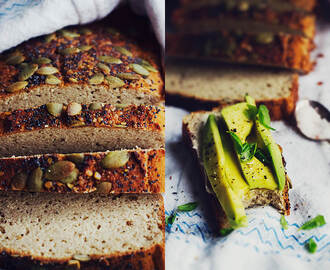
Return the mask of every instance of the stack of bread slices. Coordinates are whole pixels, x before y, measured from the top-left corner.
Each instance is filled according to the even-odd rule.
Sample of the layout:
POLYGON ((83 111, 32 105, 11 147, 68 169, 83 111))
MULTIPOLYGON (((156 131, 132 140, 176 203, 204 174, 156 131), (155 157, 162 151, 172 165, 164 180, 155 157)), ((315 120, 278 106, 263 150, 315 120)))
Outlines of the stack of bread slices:
MULTIPOLYGON (((85 26, 70 27, 42 37, 35 38, 5 52, 0 57, 0 269, 30 269, 41 266, 47 269, 63 269, 67 267, 74 269, 164 269, 164 212, 163 199, 165 171, 163 81, 157 47, 146 31, 138 33, 146 37, 145 45, 128 33, 134 27, 141 31, 132 14, 126 14, 130 19, 130 27, 113 28, 109 20, 85 26)), ((120 11, 115 11, 114 16, 120 16, 120 11)))
POLYGON ((178 5, 171 14, 172 31, 167 35, 167 55, 176 58, 167 62, 166 92, 171 103, 191 104, 198 108, 205 108, 232 103, 244 100, 244 95, 248 93, 255 98, 258 103, 265 103, 269 106, 273 120, 292 116, 297 98, 298 85, 296 73, 305 74, 311 71, 314 64, 310 57, 310 52, 314 48, 315 18, 313 11, 316 1, 298 0, 205 0, 201 1, 185 0, 180 0, 178 5), (179 63, 179 58, 194 61, 179 63), (195 61, 204 59, 204 65, 195 61), (216 62, 228 63, 219 66, 216 62))

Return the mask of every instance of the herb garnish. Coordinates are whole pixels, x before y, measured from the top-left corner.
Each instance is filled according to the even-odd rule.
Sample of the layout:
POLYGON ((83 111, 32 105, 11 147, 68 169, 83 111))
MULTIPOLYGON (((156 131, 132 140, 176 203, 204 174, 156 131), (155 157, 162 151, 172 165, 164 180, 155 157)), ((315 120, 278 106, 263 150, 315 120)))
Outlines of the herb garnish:
POLYGON ((280 223, 282 227, 284 230, 288 229, 288 224, 284 216, 285 215, 282 215, 280 221, 280 223))
POLYGON ((226 236, 230 234, 234 229, 232 228, 223 228, 222 230, 221 228, 219 232, 221 236, 226 236))
POLYGON ((173 212, 173 213, 165 218, 165 223, 166 227, 168 225, 172 225, 174 222, 176 218, 176 212, 173 212))
POLYGON ((315 241, 314 242, 313 238, 310 238, 308 242, 307 242, 305 246, 309 253, 315 253, 317 249, 317 245, 315 241))
POLYGON ((186 212, 191 211, 197 208, 198 204, 197 202, 193 202, 185 204, 184 204, 177 207, 178 212, 179 211, 186 212))
POLYGON ((246 162, 251 160, 255 154, 257 148, 257 144, 255 143, 250 144, 246 142, 243 144, 240 139, 234 132, 228 131, 228 132, 231 136, 234 142, 234 147, 236 151, 240 156, 240 160, 243 162, 246 162))
POLYGON ((316 228, 322 226, 326 224, 324 217, 325 216, 319 215, 314 218, 308 221, 301 226, 298 230, 308 230, 316 228))
POLYGON ((271 121, 270 120, 269 112, 266 106, 262 104, 262 105, 259 106, 257 115, 260 122, 260 123, 268 129, 275 130, 275 129, 270 126, 271 121))
POLYGON ((264 151, 263 149, 257 148, 255 153, 255 157, 263 163, 267 165, 271 165, 272 163, 271 159, 268 152, 264 151))

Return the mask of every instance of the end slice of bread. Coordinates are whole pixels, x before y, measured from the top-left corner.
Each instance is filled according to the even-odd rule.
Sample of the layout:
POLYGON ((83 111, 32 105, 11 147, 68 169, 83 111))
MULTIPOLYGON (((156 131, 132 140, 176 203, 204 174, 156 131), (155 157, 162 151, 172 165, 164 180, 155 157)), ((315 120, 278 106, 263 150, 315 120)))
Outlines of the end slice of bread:
POLYGON ((200 62, 186 61, 177 61, 170 59, 166 64, 166 96, 168 104, 173 104, 191 110, 209 109, 215 107, 243 101, 246 94, 254 97, 258 104, 263 103, 269 108, 271 116, 273 120, 286 119, 290 118, 294 111, 296 102, 298 98, 298 75, 292 72, 248 67, 244 67, 222 64, 220 65, 200 62))
MULTIPOLYGON (((220 110, 215 110, 211 112, 202 111, 198 112, 194 112, 188 115, 183 119, 182 134, 184 142, 191 148, 194 155, 199 164, 202 171, 203 179, 207 185, 208 181, 205 174, 201 155, 201 133, 204 126, 210 113, 213 113, 219 120, 220 116, 220 110)), ((270 205, 276 208, 281 214, 290 215, 290 205, 288 191, 291 186, 291 183, 288 177, 283 191, 263 189, 251 189, 249 194, 250 195, 243 199, 243 204, 245 208, 250 208, 250 207, 270 205)), ((210 206, 214 214, 217 229, 222 228, 228 228, 229 224, 228 220, 220 204, 214 195, 210 192, 210 206)), ((206 190, 210 190, 212 189, 206 186, 206 190)))
POLYGON ((75 269, 143 269, 151 270, 164 269, 164 210, 163 199, 161 195, 142 195, 103 196, 95 194, 78 195, 74 194, 33 194, 24 192, 17 194, 10 192, 0 192, 0 206, 1 210, 0 221, 0 267, 6 269, 32 269, 40 265, 46 269, 63 269, 67 267, 75 269))

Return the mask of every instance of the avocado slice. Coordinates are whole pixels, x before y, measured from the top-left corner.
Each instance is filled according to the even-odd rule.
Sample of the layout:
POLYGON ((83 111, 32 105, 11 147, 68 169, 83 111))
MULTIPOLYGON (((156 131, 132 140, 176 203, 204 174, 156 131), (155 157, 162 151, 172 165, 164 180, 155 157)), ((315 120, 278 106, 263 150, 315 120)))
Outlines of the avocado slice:
MULTIPOLYGON (((238 136, 242 143, 244 143, 247 141, 247 137, 251 134, 253 127, 254 121, 254 117, 255 116, 251 115, 250 108, 248 104, 253 105, 255 104, 253 99, 250 97, 246 100, 250 103, 244 102, 240 103, 224 108, 221 112, 223 118, 227 126, 228 130, 234 132, 238 136)), ((242 171, 245 178, 251 189, 259 188, 263 188, 271 190, 274 190, 278 188, 277 183, 273 174, 271 168, 268 167, 255 157, 252 157, 252 159, 246 162, 241 160, 239 154, 236 154, 242 171)), ((249 136, 251 140, 254 140, 253 136, 249 136)))
POLYGON ((276 178, 278 184, 278 188, 279 190, 283 190, 286 180, 285 171, 283 162, 281 152, 279 147, 274 140, 269 129, 262 125, 260 121, 257 116, 256 122, 255 120, 256 126, 256 133, 260 147, 269 152, 272 162, 273 168, 276 178))
POLYGON ((242 201, 239 194, 235 193, 235 189, 239 189, 239 183, 236 187, 236 181, 242 181, 234 177, 241 174, 234 169, 235 173, 231 173, 233 168, 229 168, 228 165, 231 164, 228 160, 223 145, 222 139, 216 121, 215 116, 210 114, 203 130, 202 139, 202 156, 205 170, 214 192, 217 198, 225 212, 230 224, 234 228, 239 228, 237 227, 247 226, 247 219, 242 201))

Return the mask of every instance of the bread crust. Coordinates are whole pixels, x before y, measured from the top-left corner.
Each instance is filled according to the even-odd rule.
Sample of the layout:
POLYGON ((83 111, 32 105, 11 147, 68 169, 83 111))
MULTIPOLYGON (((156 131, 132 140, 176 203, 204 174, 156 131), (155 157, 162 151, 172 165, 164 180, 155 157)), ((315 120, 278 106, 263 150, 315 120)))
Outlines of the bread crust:
MULTIPOLYGON (((294 73, 293 80, 290 95, 288 97, 268 100, 256 100, 258 105, 262 104, 266 105, 270 112, 271 119, 274 120, 283 120, 281 119, 290 120, 294 113, 297 100, 298 100, 298 90, 299 86, 298 79, 298 75, 294 73)), ((217 107, 221 108, 227 105, 234 104, 238 102, 242 102, 244 100, 235 100, 231 103, 221 100, 217 101, 204 99, 205 98, 196 98, 191 96, 177 93, 173 90, 166 89, 166 104, 179 106, 191 111, 207 110, 216 109, 217 107)))
MULTIPOLYGON (((197 139, 197 134, 193 134, 189 128, 189 123, 184 119, 182 123, 182 136, 184 143, 188 146, 192 153, 193 157, 198 164, 198 166, 200 169, 202 177, 201 178, 204 183, 207 178, 205 171, 201 162, 199 156, 198 150, 194 147, 193 140, 197 139)), ((205 190, 207 192, 209 199, 210 208, 213 214, 215 225, 215 233, 219 233, 219 229, 230 228, 230 225, 224 211, 216 197, 210 193, 205 190)), ((291 187, 291 181, 286 174, 286 183, 284 188, 282 192, 283 204, 283 210, 277 209, 281 212, 286 215, 290 215, 290 204, 288 192, 291 187)), ((195 113, 202 113, 200 112, 210 113, 205 111, 201 111, 197 112, 193 112, 191 115, 195 113)), ((278 208, 278 205, 272 204, 273 207, 278 208)), ((258 204, 253 204, 254 206, 258 204)))
POLYGON ((55 192, 64 193, 68 192, 77 193, 82 193, 98 191, 98 187, 102 182, 110 183, 110 189, 102 192, 115 193, 160 193, 164 192, 165 186, 165 149, 151 149, 149 150, 137 149, 135 150, 126 150, 129 158, 126 164, 117 168, 104 168, 102 161, 109 152, 87 153, 77 154, 80 156, 69 154, 51 154, 27 156, 7 158, 0 158, 0 190, 29 190, 28 185, 29 178, 18 187, 14 179, 18 174, 24 174, 28 177, 36 168, 40 167, 44 173, 49 167, 59 161, 66 161, 73 162, 79 171, 76 181, 71 184, 66 184, 60 181, 43 179, 43 187, 42 192, 55 192))
POLYGON ((167 55, 174 57, 186 59, 197 59, 235 63, 279 67, 294 70, 304 74, 308 73, 313 69, 314 63, 310 61, 310 52, 315 46, 312 40, 300 36, 280 33, 274 35, 270 43, 264 44, 256 42, 258 33, 245 33, 242 36, 237 33, 224 30, 204 35, 195 35, 176 33, 167 35, 167 55), (271 55, 268 51, 272 51, 271 55))

